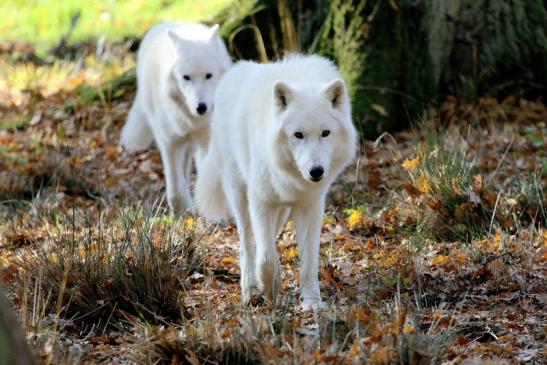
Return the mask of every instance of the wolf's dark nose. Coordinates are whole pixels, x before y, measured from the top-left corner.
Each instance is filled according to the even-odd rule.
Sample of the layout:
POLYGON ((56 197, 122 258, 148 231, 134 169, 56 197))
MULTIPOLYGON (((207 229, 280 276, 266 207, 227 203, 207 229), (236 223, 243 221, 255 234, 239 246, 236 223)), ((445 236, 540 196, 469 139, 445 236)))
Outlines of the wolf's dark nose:
POLYGON ((204 114, 207 110, 207 105, 204 103, 199 103, 197 108, 196 110, 200 115, 204 114))
POLYGON ((313 166, 310 170, 309 172, 311 176, 313 181, 320 181, 323 175, 324 171, 324 170, 322 166, 313 166))

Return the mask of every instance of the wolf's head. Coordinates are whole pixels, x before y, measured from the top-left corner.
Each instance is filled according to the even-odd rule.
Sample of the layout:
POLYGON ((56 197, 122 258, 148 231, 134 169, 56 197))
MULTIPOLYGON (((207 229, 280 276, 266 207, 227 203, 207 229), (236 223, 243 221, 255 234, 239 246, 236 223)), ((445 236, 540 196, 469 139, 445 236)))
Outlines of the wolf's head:
POLYGON ((176 82, 181 95, 190 113, 196 116, 206 116, 213 110, 213 97, 218 82, 225 71, 230 67, 231 63, 224 45, 218 34, 219 30, 218 24, 210 28, 210 34, 204 39, 189 39, 180 37, 176 32, 169 30, 168 33, 176 49, 176 58, 173 69, 172 75, 176 82))
POLYGON ((275 118, 278 125, 278 143, 305 180, 316 183, 323 181, 331 182, 351 160, 355 153, 355 130, 352 124, 349 98, 345 83, 340 79, 336 79, 325 85, 310 84, 306 85, 299 84, 291 85, 287 82, 279 81, 274 84, 274 108, 275 118))

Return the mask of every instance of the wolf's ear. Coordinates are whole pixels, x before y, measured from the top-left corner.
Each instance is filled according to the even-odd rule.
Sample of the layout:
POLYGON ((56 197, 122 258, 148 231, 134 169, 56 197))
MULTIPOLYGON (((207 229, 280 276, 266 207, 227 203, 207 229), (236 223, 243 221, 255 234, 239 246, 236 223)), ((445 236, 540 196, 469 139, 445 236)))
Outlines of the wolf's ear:
POLYGON ((346 87, 344 81, 340 79, 336 79, 329 83, 324 89, 324 94, 331 104, 333 108, 337 109, 341 109, 341 108, 345 103, 348 97, 346 87))
POLYGON ((293 96, 294 92, 289 85, 282 81, 277 81, 274 85, 274 98, 276 106, 282 111, 286 109, 288 104, 291 100, 293 96))
POLYGON ((189 41, 180 37, 177 33, 170 29, 169 31, 168 29, 168 34, 174 45, 178 47, 184 47, 187 43, 188 45, 189 41))
POLYGON ((216 40, 216 39, 219 35, 219 31, 220 29, 219 24, 216 24, 210 27, 210 33, 209 40, 210 42, 216 40))
POLYGON ((219 39, 219 29, 220 29, 218 24, 215 24, 209 28, 210 32, 209 35, 208 44, 214 49, 218 51, 220 50, 220 47, 219 42, 221 42, 219 39))

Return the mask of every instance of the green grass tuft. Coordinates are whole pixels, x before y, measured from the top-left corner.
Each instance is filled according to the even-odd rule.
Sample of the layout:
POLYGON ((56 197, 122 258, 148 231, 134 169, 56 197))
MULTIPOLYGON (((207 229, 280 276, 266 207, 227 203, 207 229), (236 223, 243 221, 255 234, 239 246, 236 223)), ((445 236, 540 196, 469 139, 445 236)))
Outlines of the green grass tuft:
POLYGON ((143 0, 129 1, 96 1, 91 3, 81 0, 60 1, 54 0, 26 1, 17 0, 0 2, 0 12, 3 16, 0 22, 1 41, 22 41, 34 44, 39 49, 45 49, 59 43, 62 37, 68 34, 72 19, 79 14, 79 18, 67 42, 75 42, 98 38, 104 36, 111 40, 120 40, 128 36, 140 36, 149 28, 157 22, 168 20, 191 21, 201 21, 210 19, 221 10, 230 5, 233 0, 211 0, 204 2, 198 2, 190 0, 172 1, 147 1, 143 0))

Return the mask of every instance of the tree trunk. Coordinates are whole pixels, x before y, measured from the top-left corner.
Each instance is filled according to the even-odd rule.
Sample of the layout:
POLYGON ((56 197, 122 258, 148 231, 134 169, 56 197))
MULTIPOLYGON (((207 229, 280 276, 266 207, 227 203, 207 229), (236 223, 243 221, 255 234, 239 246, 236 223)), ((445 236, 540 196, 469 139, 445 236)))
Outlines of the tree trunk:
POLYGON ((3 289, 0 285, 0 363, 4 364, 25 365, 31 365, 36 363, 23 334, 21 330, 21 327, 14 313, 8 300, 3 293, 3 289))

